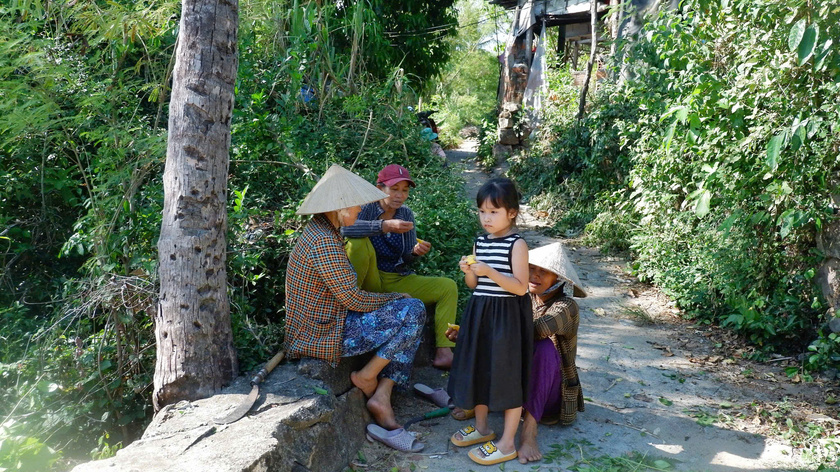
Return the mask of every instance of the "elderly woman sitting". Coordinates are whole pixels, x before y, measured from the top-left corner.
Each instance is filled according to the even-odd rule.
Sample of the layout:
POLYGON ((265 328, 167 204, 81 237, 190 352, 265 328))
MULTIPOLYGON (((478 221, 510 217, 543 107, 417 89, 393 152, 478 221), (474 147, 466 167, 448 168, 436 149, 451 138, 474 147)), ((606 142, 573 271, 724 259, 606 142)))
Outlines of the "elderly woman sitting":
POLYGON ((312 357, 322 359, 336 365, 341 358, 371 352, 376 353, 363 368, 351 374, 351 382, 368 397, 367 407, 376 422, 386 429, 399 428, 391 404, 391 395, 394 384, 407 386, 414 357, 420 342, 426 309, 421 301, 400 293, 372 293, 358 289, 355 273, 345 253, 340 228, 354 223, 360 211, 360 205, 383 199, 386 195, 360 177, 337 165, 333 165, 307 196, 297 214, 314 215, 302 232, 290 255, 286 281, 286 344, 289 357, 312 357))

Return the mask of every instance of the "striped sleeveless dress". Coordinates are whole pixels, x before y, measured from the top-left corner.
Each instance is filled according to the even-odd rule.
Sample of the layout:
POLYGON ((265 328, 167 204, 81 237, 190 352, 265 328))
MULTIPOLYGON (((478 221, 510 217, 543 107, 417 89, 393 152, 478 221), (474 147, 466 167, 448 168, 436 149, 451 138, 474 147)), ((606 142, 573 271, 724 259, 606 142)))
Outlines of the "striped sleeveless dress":
MULTIPOLYGON (((471 409, 478 405, 487 405, 491 411, 501 411, 522 406, 527 398, 533 353, 533 321, 531 301, 529 295, 519 296, 506 291, 488 277, 479 277, 477 285, 463 312, 450 375, 448 390, 454 404, 460 408, 471 409)), ((486 235, 476 238, 475 247, 476 259, 489 265, 504 275, 512 276, 511 261, 512 247, 521 238, 517 233, 500 238, 492 238, 486 235)))

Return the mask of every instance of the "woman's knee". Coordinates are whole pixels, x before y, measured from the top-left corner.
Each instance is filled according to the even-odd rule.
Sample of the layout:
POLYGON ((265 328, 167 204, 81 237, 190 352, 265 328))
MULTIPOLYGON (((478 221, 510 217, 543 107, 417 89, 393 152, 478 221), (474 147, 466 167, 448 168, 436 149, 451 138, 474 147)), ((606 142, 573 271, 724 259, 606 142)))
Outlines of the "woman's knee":
POLYGON ((455 281, 449 278, 443 277, 443 291, 446 293, 451 293, 456 295, 457 297, 457 285, 455 281))
POLYGON ((424 318, 426 313, 425 305, 420 299, 414 298, 406 299, 407 304, 411 313, 415 314, 419 317, 424 318))

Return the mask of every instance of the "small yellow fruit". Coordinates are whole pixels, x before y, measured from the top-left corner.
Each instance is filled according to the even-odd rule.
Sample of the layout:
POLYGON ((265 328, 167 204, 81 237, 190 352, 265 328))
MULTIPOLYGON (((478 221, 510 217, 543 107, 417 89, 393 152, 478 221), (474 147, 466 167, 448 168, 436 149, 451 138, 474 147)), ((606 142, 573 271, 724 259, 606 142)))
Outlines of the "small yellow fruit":
POLYGON ((473 264, 477 262, 475 255, 471 255, 473 254, 466 256, 465 262, 469 265, 473 264))
POLYGON ((427 242, 419 238, 417 238, 417 242, 420 244, 425 243, 427 242))
POLYGON ((460 327, 458 324, 447 323, 449 328, 450 328, 456 331, 459 331, 460 327))

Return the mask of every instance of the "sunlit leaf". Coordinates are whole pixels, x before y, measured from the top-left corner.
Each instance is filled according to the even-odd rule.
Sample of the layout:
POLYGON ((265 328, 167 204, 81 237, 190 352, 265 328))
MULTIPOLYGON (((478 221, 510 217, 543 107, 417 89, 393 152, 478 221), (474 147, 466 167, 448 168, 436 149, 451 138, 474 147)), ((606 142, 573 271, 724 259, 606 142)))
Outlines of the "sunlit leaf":
POLYGON ((776 170, 778 166, 778 160, 782 143, 784 138, 783 134, 777 134, 770 139, 767 146, 767 163, 768 167, 772 170, 776 170))
POLYGON ((796 50, 802 40, 806 27, 806 20, 803 18, 797 22, 793 25, 790 31, 788 40, 788 44, 790 51, 796 50))
POLYGON ((653 465, 659 469, 668 469, 672 466, 669 462, 659 459, 661 460, 655 460, 653 464, 653 465))
POLYGON ((792 210, 786 210, 779 218, 779 224, 780 228, 779 230, 779 234, 781 238, 785 238, 790 232, 793 226, 794 220, 794 214, 792 210))
POLYGON ((706 216, 709 212, 710 206, 711 193, 707 190, 703 190, 699 197, 695 206, 694 212, 697 216, 701 218, 706 216))
POLYGON ((813 55, 815 46, 818 39, 819 33, 817 25, 810 25, 805 30, 802 39, 797 48, 798 60, 799 65, 802 65, 813 55))
POLYGON ((830 52, 833 41, 832 39, 827 39, 821 48, 820 52, 816 55, 814 67, 818 70, 821 70, 825 62, 826 57, 828 57, 828 53, 830 52))

